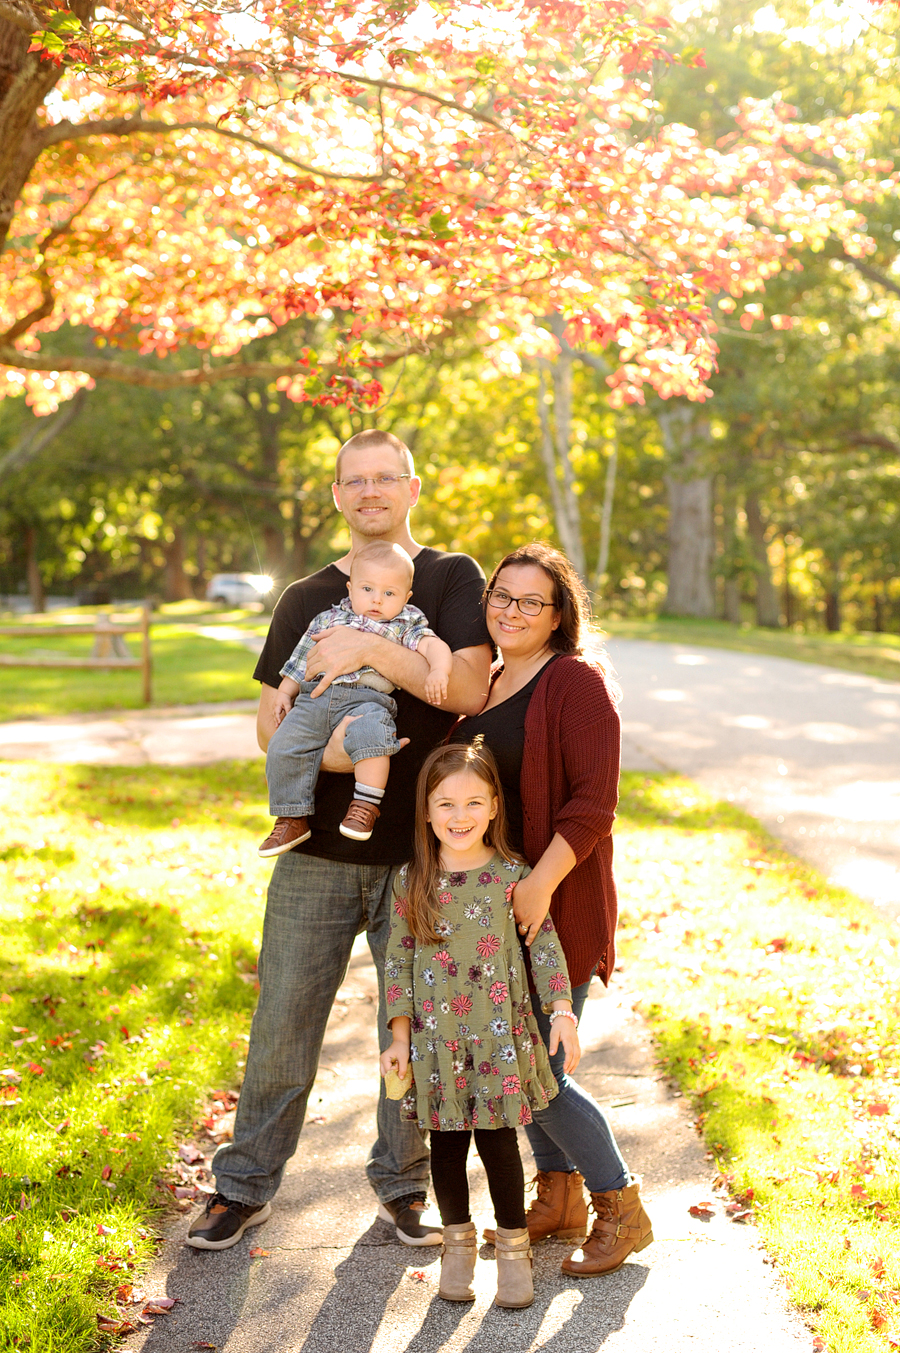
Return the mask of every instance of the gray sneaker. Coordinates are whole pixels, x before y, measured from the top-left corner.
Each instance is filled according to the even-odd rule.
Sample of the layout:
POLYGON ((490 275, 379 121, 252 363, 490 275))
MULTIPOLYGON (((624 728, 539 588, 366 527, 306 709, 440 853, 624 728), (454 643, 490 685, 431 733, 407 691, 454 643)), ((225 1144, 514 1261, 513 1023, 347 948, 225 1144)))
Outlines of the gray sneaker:
POLYGON ((203 1213, 190 1227, 187 1238, 187 1244, 195 1248, 218 1250, 231 1247, 237 1243, 246 1229, 258 1225, 267 1220, 271 1213, 271 1204, 267 1202, 259 1207, 229 1200, 218 1192, 208 1199, 203 1213))
POLYGON ((408 1246, 434 1246, 442 1243, 443 1235, 441 1226, 423 1224, 422 1214, 426 1206, 425 1197, 421 1195, 409 1195, 387 1202, 379 1202, 377 1215, 380 1219, 393 1225, 398 1239, 408 1246))

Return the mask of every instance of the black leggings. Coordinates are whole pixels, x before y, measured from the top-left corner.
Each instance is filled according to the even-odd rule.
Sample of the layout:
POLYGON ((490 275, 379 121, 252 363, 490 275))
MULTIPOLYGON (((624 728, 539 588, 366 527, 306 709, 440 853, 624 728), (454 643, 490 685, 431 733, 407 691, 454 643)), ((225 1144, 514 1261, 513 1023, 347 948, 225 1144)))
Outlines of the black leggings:
MULTIPOLYGON (((484 1165, 497 1224, 502 1229, 519 1229, 525 1227, 524 1177, 515 1128, 474 1129, 476 1149, 484 1165)), ((469 1192, 466 1164, 472 1133, 467 1130, 432 1131, 430 1137, 432 1182, 443 1225, 456 1225, 470 1221, 469 1192)))

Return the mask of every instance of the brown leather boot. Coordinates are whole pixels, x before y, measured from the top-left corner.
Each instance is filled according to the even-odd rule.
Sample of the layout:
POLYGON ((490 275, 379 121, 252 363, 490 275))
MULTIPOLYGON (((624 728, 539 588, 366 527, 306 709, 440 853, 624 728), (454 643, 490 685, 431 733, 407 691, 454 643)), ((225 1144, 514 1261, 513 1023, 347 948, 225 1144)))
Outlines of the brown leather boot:
POLYGON ((583 1246, 562 1263, 562 1271, 577 1276, 595 1276, 613 1272, 620 1268, 630 1253, 640 1251, 653 1241, 652 1224, 641 1203, 639 1192, 641 1179, 633 1175, 631 1182, 625 1189, 591 1194, 591 1200, 596 1216, 592 1229, 583 1246))
POLYGON ((461 1224, 443 1226, 443 1244, 441 1262, 439 1296, 450 1301, 467 1302, 476 1300, 473 1285, 477 1254, 477 1235, 475 1225, 471 1221, 461 1224))
MULTIPOLYGON (((583 1239, 587 1229, 588 1212, 583 1190, 584 1179, 579 1172, 538 1172, 530 1184, 536 1186, 537 1195, 526 1213, 526 1225, 532 1243, 554 1236, 560 1239, 583 1239)), ((485 1229, 483 1238, 489 1243, 495 1243, 495 1230, 485 1229)))

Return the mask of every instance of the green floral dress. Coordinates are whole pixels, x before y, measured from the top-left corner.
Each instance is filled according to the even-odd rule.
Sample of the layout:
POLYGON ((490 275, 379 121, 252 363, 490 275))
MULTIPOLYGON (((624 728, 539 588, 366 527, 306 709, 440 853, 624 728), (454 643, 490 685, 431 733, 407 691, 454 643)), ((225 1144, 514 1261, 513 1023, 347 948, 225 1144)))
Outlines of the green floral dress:
MULTIPOLYGON (((529 872, 528 866, 494 856, 482 869, 445 874, 440 881, 440 914, 435 928, 440 940, 421 943, 412 936, 406 923, 406 867, 399 872, 394 885, 394 908, 385 969, 387 1017, 408 1016, 411 1022, 411 1060, 415 1082, 401 1105, 405 1116, 426 1129, 443 1131, 523 1126, 558 1093, 532 1010, 527 974, 514 921, 511 899, 514 885, 529 872)), ((537 993, 544 1004, 572 997, 565 961, 552 921, 547 917, 531 948, 531 967, 537 993)))

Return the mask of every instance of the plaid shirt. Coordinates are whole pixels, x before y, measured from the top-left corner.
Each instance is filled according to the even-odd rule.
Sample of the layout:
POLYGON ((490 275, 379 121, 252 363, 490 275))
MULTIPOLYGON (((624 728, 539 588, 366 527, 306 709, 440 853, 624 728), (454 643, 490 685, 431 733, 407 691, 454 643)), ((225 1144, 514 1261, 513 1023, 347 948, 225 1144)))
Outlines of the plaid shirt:
MULTIPOLYGON (((329 628, 340 625, 348 626, 383 637, 416 651, 421 640, 434 634, 423 612, 407 603, 396 617, 387 621, 378 621, 353 612, 348 596, 337 605, 315 616, 280 673, 298 682, 305 680, 306 662, 315 645, 311 636, 321 633, 329 628)), ((365 668, 335 677, 333 684, 356 684, 364 673, 375 672, 372 667, 365 668)))

